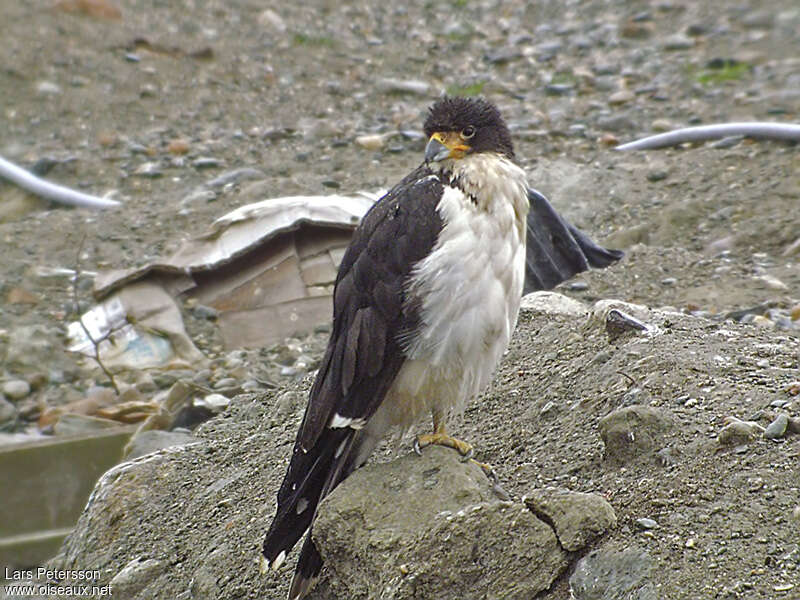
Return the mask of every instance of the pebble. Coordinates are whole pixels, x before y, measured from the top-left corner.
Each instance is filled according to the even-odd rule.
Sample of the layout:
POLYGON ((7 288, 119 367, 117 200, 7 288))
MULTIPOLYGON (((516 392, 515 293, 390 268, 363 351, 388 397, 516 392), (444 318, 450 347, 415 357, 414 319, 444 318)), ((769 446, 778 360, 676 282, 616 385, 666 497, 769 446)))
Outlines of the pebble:
POLYGON ((629 132, 636 129, 634 122, 627 114, 617 114, 607 116, 599 117, 597 121, 597 126, 604 131, 621 132, 629 132))
POLYGON ((658 523, 654 520, 649 518, 638 518, 636 522, 637 527, 643 530, 648 530, 655 529, 659 527, 658 523))
POLYGON ((385 92, 394 93, 403 93, 419 95, 428 95, 431 88, 429 84, 423 81, 415 80, 403 80, 391 78, 385 78, 379 81, 379 85, 385 92))
POLYGON ((633 92, 627 89, 623 89, 616 92, 610 95, 608 99, 608 103, 612 105, 618 105, 630 102, 630 101, 634 100, 635 96, 633 92))
POLYGON ((739 445, 747 442, 764 432, 764 428, 752 421, 742 421, 733 417, 727 418, 728 424, 718 433, 718 442, 723 445, 739 445))
POLYGON ((203 189, 199 189, 192 192, 183 198, 180 203, 184 207, 190 204, 201 202, 211 202, 217 199, 217 193, 211 190, 203 189))
POLYGON ((385 145, 387 137, 383 134, 370 134, 366 135, 357 136, 354 141, 358 145, 368 150, 375 151, 382 149, 385 145))
POLYGON ((693 47, 695 43, 694 39, 682 33, 678 33, 667 37, 662 44, 662 48, 666 50, 672 51, 689 49, 693 47))
POLYGON ((223 395, 218 393, 212 393, 200 399, 195 400, 195 406, 201 406, 209 409, 215 412, 219 412, 230 404, 230 399, 223 395))
POLYGON ((654 182, 660 181, 666 179, 669 175, 669 170, 666 166, 662 165, 652 165, 648 170, 646 174, 647 181, 654 182))
POLYGON ((669 277, 661 280, 661 284, 665 286, 673 286, 677 283, 677 279, 674 277, 669 277))
POLYGON ((669 131, 676 128, 674 124, 670 121, 666 119, 657 119, 652 122, 651 127, 654 132, 664 132, 669 131))
POLYGON ((59 94, 63 91, 60 86, 52 82, 48 81, 40 81, 36 86, 37 93, 44 95, 55 95, 59 94))
POLYGON ((157 162, 146 162, 138 166, 134 171, 133 174, 138 176, 152 178, 160 178, 163 174, 157 162))
MULTIPOLYGON (((222 174, 206 183, 206 187, 214 189, 223 187, 229 184, 236 184, 250 180, 262 180, 266 179, 265 173, 258 169, 250 167, 244 167, 222 173, 222 174)), ((202 168, 196 164, 194 165, 198 168, 202 168)))
POLYGON ((257 16, 257 21, 259 25, 268 27, 280 33, 285 33, 287 30, 287 25, 282 17, 272 9, 266 9, 257 16))
POLYGON ((192 161, 192 165, 197 169, 203 169, 216 168, 220 167, 222 163, 219 159, 212 157, 199 157, 192 161))
POLYGON ((779 279, 773 276, 769 275, 762 275, 755 278, 756 280, 761 282, 769 289, 780 291, 788 291, 789 287, 785 283, 779 279))
POLYGON ((5 382, 2 387, 2 393, 7 397, 13 400, 18 400, 28 396, 31 390, 30 386, 27 381, 19 379, 13 379, 5 382))
POLYGON ((734 135, 736 136, 727 136, 719 140, 712 142, 708 147, 715 149, 726 149, 731 148, 739 144, 744 138, 744 136, 734 135))
POLYGON ((794 508, 794 509, 792 513, 792 517, 795 522, 800 526, 800 505, 799 505, 794 508))
POLYGON ((0 429, 4 428, 4 426, 15 419, 17 412, 16 406, 10 402, 4 398, 5 397, 0 396, 0 429))
POLYGON ((214 385, 214 389, 223 389, 227 388, 238 387, 238 381, 234 378, 229 377, 218 380, 214 385))
POLYGON ((789 422, 788 415, 784 413, 780 413, 766 428, 763 434, 766 439, 779 439, 783 437, 786 432, 789 422))

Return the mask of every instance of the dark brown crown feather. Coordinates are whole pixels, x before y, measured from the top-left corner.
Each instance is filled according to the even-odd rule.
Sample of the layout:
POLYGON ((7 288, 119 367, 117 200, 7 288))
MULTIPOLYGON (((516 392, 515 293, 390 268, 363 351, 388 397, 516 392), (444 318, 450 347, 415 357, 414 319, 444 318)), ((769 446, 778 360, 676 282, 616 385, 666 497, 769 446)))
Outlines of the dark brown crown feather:
POLYGON ((468 140, 472 152, 496 152, 511 158, 515 157, 510 133, 506 124, 499 111, 495 105, 482 98, 470 98, 445 96, 438 100, 430 107, 428 116, 424 125, 424 130, 428 139, 434 132, 448 132, 453 131, 460 132, 469 127, 475 128, 475 135, 468 140))

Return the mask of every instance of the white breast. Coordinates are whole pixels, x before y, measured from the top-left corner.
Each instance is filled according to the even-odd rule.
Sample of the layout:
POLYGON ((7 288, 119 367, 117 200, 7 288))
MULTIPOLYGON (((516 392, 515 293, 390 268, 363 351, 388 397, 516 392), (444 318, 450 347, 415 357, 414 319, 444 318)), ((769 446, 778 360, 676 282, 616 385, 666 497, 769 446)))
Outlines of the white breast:
POLYGON ((516 324, 524 278, 525 254, 525 222, 528 207, 526 178, 523 171, 507 160, 494 156, 479 164, 465 162, 461 185, 471 193, 466 194, 456 187, 447 186, 437 208, 444 225, 432 253, 416 265, 408 286, 408 294, 422 300, 422 325, 409 339, 403 340, 408 359, 402 368, 384 404, 393 415, 380 415, 392 424, 408 425, 426 412, 437 410, 444 414, 462 406, 486 386, 509 341, 516 324), (481 180, 474 173, 487 174, 481 180))

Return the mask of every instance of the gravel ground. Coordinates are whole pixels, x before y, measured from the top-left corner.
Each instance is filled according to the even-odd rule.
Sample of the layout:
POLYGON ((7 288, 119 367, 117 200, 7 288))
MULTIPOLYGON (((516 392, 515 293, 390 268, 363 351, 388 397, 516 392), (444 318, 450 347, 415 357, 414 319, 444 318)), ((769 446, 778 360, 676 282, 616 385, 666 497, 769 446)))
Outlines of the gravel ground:
MULTIPOLYGON (((681 431, 718 432, 727 416, 747 419, 777 400, 795 418, 799 409, 790 380, 799 380, 795 339, 800 329, 800 155, 795 145, 741 140, 661 151, 617 153, 612 145, 666 129, 715 122, 757 120, 799 121, 800 63, 796 57, 800 12, 794 1, 709 3, 600 1, 549 3, 453 1, 437 3, 339 5, 315 0, 296 6, 241 1, 175 3, 119 1, 120 19, 67 11, 94 3, 51 0, 6 4, 0 24, 0 155, 25 166, 50 158, 52 181, 122 201, 121 209, 100 214, 46 206, 0 184, 0 349, 3 410, 22 430, 47 407, 82 398, 103 379, 63 352, 63 331, 74 306, 69 280, 54 270, 81 268, 85 273, 78 286, 82 308, 90 306, 91 271, 141 265, 176 249, 182 238, 200 233, 215 218, 236 207, 268 196, 370 190, 393 184, 419 162, 424 143, 419 134, 426 107, 442 92, 484 95, 499 105, 513 129, 517 152, 533 186, 547 194, 562 213, 601 242, 627 250, 625 261, 609 270, 590 273, 562 286, 562 292, 585 301, 611 297, 695 315, 698 341, 727 317, 754 331, 759 340, 741 349, 723 393, 702 392, 702 375, 670 374, 670 364, 645 366, 630 376, 659 385, 658 402, 697 400, 701 408, 680 413, 681 431), (206 182, 246 166, 264 173, 258 187, 242 179, 211 190, 206 182), (764 394, 754 398, 735 393, 737 379, 762 381, 764 394), (770 344, 780 348, 781 365, 770 365, 770 344), (365 147, 364 135, 381 136, 365 147)), ((670 574, 671 598, 797 598, 800 583, 784 591, 785 571, 797 581, 797 552, 788 560, 792 503, 798 505, 796 436, 784 444, 762 443, 746 454, 698 452, 686 441, 668 489, 651 489, 664 474, 659 465, 641 465, 635 481, 598 463, 598 448, 571 441, 568 431, 593 431, 600 416, 623 404, 624 395, 602 395, 611 374, 591 365, 602 348, 580 346, 587 368, 575 370, 599 396, 573 400, 570 378, 549 379, 560 363, 559 346, 545 360, 524 351, 531 323, 525 322, 498 382, 520 371, 533 374, 520 383, 530 420, 519 465, 494 426, 515 419, 518 409, 500 397, 516 388, 497 386, 486 396, 496 415, 478 431, 466 422, 466 433, 497 467, 505 481, 553 482, 587 492, 608 489, 617 512, 626 507, 619 534, 623 541, 642 538, 633 518, 651 517, 663 525, 644 544, 670 574), (699 529, 721 533, 704 554, 677 551, 699 529), (548 401, 567 406, 569 418, 550 423, 538 415, 548 401)), ((324 333, 267 350, 225 354, 210 322, 187 315, 189 332, 213 363, 200 380, 211 385, 230 376, 286 384, 312 369, 324 342, 324 333)), ((568 598, 564 580, 551 592, 552 598, 568 598)), ((692 344, 673 348, 676 353, 692 352, 692 344)))

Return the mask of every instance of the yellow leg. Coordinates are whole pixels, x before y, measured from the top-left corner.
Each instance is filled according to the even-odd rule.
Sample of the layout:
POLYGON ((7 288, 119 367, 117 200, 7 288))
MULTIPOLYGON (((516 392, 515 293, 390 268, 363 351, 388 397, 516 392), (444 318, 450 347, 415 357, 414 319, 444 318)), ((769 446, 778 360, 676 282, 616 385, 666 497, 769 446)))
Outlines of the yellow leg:
POLYGON ((442 413, 434 412, 433 417, 434 432, 429 434, 422 434, 417 437, 414 443, 414 449, 417 454, 421 454, 421 449, 430 445, 439 445, 451 448, 460 453, 465 460, 470 460, 474 452, 472 445, 447 434, 442 413))

